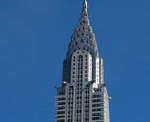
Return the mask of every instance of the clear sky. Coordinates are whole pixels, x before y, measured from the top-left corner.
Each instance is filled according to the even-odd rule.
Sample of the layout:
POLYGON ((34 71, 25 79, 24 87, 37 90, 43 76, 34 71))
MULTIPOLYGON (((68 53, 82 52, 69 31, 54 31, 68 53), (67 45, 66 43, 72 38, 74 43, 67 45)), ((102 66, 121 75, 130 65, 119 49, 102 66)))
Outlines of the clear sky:
MULTIPOLYGON (((55 110, 54 98, 56 93, 55 86, 61 86, 62 68, 62 64, 66 54, 71 35, 78 23, 82 7, 82 0, 0 0, 0 122, 54 122, 55 110)), ((150 122, 150 0, 88 0, 88 10, 90 21, 96 37, 100 55, 104 59, 105 80, 108 84, 107 86, 109 95, 113 98, 110 102, 110 110, 111 122, 150 122)))

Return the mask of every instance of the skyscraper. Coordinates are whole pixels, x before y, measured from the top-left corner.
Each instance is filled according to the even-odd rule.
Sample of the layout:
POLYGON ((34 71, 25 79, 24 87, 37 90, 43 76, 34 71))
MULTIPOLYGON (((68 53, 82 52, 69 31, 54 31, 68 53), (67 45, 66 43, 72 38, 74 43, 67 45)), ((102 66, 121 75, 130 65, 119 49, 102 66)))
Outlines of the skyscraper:
POLYGON ((83 9, 81 15, 78 26, 75 28, 74 33, 71 37, 71 41, 69 45, 68 51, 66 56, 66 60, 64 60, 63 64, 63 68, 62 87, 57 88, 57 94, 55 98, 55 122, 109 122, 109 99, 106 88, 106 83, 104 83, 103 64, 103 60, 99 56, 98 49, 95 37, 89 22, 87 10, 87 1, 85 0, 83 5, 83 9))

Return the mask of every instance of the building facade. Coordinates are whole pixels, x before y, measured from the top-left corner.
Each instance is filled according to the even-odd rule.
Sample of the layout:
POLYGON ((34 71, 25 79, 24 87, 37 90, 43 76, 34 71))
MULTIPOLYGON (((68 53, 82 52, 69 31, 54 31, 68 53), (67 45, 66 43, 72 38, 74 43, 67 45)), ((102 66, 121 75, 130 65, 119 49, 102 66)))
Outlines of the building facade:
POLYGON ((107 93, 106 87, 106 83, 104 83, 103 62, 102 58, 99 58, 99 55, 96 40, 93 32, 89 22, 87 10, 87 1, 84 1, 83 8, 79 22, 78 26, 75 28, 74 33, 71 37, 71 41, 69 45, 68 51, 66 56, 66 60, 64 60, 63 65, 63 69, 62 86, 58 88, 57 89, 57 94, 55 98, 55 122, 109 122, 109 99, 110 99, 107 93))

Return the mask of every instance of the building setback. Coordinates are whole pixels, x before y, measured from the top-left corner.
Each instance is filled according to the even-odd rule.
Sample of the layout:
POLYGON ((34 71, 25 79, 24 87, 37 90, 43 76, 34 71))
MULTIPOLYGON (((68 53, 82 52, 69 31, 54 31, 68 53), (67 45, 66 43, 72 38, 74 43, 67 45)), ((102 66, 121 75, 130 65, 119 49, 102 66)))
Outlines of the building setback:
POLYGON ((55 98, 55 122, 109 122, 109 99, 106 88, 106 83, 104 83, 103 62, 102 58, 99 58, 99 55, 96 40, 93 32, 89 22, 87 10, 87 1, 85 0, 83 5, 83 9, 81 15, 78 26, 75 29, 74 33, 71 37, 71 41, 69 45, 68 51, 66 56, 66 60, 64 60, 63 65, 63 70, 62 87, 57 88, 57 94, 55 98))

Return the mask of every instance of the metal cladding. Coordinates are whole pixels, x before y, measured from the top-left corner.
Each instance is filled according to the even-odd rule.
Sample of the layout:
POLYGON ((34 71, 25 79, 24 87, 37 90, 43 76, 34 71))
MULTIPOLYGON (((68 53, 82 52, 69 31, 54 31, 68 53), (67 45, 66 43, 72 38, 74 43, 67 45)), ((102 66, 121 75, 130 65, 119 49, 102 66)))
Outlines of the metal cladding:
POLYGON ((78 26, 76 27, 72 36, 71 37, 71 41, 69 45, 68 50, 66 57, 66 60, 64 60, 63 65, 63 69, 62 86, 60 87, 56 87, 57 91, 57 95, 55 97, 55 122, 109 122, 109 102, 110 98, 107 93, 106 84, 104 81, 103 64, 103 59, 99 57, 95 36, 94 34, 88 18, 87 7, 87 2, 88 1, 84 0, 83 8, 79 22, 78 26))
POLYGON ((69 45, 68 55, 66 56, 69 56, 75 51, 79 49, 91 51, 91 54, 94 56, 98 56, 98 50, 96 41, 95 36, 93 32, 92 27, 91 28, 89 20, 88 18, 87 7, 87 3, 88 2, 84 1, 83 9, 81 14, 81 18, 80 18, 78 26, 75 28, 74 33, 71 37, 71 41, 69 45))

